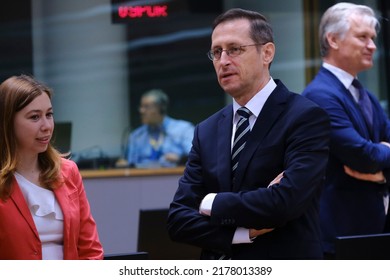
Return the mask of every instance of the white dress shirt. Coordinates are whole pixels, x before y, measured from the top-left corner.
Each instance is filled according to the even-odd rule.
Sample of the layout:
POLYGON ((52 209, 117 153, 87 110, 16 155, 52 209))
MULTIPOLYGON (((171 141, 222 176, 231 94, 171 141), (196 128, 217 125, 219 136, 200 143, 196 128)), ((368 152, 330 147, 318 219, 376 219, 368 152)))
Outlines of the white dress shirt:
POLYGON ((337 67, 330 64, 323 62, 323 67, 333 73, 351 94, 356 102, 358 103, 359 99, 359 90, 352 85, 352 81, 356 78, 351 75, 345 71, 337 67))

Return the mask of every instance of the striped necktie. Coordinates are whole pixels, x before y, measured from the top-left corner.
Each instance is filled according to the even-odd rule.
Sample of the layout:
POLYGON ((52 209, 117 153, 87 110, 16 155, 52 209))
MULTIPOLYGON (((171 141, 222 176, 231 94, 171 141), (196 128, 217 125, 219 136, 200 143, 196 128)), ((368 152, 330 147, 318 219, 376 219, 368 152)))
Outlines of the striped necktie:
POLYGON ((372 105, 367 93, 360 82, 356 79, 354 79, 352 83, 353 86, 358 89, 359 93, 359 99, 358 103, 361 109, 363 115, 366 121, 367 127, 371 130, 373 122, 373 114, 372 105))
POLYGON ((239 114, 240 118, 237 124, 234 139, 232 153, 232 173, 234 178, 234 173, 238 165, 238 161, 240 156, 241 151, 243 150, 248 136, 250 131, 249 120, 250 115, 252 114, 249 109, 246 108, 246 107, 242 107, 237 110, 238 115, 239 114))

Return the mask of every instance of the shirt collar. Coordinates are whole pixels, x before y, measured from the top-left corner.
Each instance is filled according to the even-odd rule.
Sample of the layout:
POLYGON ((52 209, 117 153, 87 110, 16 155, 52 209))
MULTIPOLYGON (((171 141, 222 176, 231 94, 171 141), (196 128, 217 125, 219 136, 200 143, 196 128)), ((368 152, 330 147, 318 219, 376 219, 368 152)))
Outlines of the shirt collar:
POLYGON ((146 126, 149 133, 160 133, 160 132, 164 133, 166 130, 166 126, 167 128, 169 121, 170 123, 171 118, 167 116, 164 116, 162 123, 158 126, 152 127, 148 125, 146 126))
POLYGON ((324 68, 328 70, 336 76, 345 87, 347 89, 349 89, 351 86, 354 77, 345 71, 339 68, 328 63, 324 62, 323 65, 324 68))
MULTIPOLYGON (((258 117, 264 105, 268 98, 276 87, 277 86, 275 82, 271 77, 267 84, 253 97, 251 98, 247 104, 245 104, 245 107, 249 109, 256 118, 258 117)), ((235 117, 237 111, 241 106, 233 99, 233 111, 235 117)))

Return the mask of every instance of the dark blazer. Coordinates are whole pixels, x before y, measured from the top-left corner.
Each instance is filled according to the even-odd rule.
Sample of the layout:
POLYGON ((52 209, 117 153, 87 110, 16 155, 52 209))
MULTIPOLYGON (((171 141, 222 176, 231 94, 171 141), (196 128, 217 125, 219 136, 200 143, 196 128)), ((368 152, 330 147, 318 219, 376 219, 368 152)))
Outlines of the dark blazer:
POLYGON ((383 170, 389 182, 390 149, 378 142, 383 141, 390 142, 390 123, 384 111, 377 100, 372 94, 368 92, 373 108, 373 127, 371 131, 367 128, 362 114, 351 94, 338 79, 334 74, 322 67, 317 75, 304 91, 303 95, 312 100, 325 110, 330 115, 331 125, 330 155, 325 185, 321 199, 321 206, 320 213, 324 247, 325 252, 334 253, 334 237, 339 236, 378 233, 383 233, 386 220, 383 201, 383 195, 387 188, 387 184, 382 184, 354 179, 344 172, 343 165, 346 165, 358 171, 366 173, 373 173, 383 170))
POLYGON ((322 257, 318 211, 320 191, 324 176, 328 157, 328 136, 330 128, 328 117, 325 112, 309 100, 291 92, 277 79, 277 86, 266 102, 249 136, 237 169, 235 183, 231 179, 231 144, 233 108, 229 105, 196 126, 192 147, 183 177, 179 181, 179 187, 170 206, 168 221, 168 231, 173 240, 190 244, 203 248, 202 258, 218 258, 220 254, 226 254, 235 259, 317 259, 322 257), (254 228, 274 228, 276 230, 256 238, 253 243, 232 245, 232 238, 237 227, 254 228), (214 201, 211 217, 206 217, 199 214, 199 204, 207 193, 218 193, 214 201), (266 188, 272 180, 284 170, 284 177, 280 184, 266 188))
MULTIPOLYGON (((61 174, 65 181, 53 191, 63 212, 64 220, 64 235, 63 239, 64 251, 64 259, 78 260, 83 259, 103 259, 103 249, 99 239, 95 222, 92 216, 80 174, 75 163, 69 160, 62 159, 61 174)), ((31 213, 21 190, 15 178, 12 185, 13 191, 10 197, 6 201, 0 200, 0 260, 4 259, 13 260, 38 260, 42 259, 42 246, 40 238, 31 213)))

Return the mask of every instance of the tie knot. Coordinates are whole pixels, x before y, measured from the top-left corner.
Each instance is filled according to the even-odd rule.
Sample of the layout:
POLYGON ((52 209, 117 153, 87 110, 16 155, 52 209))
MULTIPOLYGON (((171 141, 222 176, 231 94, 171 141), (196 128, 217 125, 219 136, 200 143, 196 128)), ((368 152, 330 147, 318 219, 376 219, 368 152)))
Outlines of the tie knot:
POLYGON ((248 119, 252 113, 251 112, 250 110, 245 107, 242 107, 238 109, 237 112, 241 117, 248 119))
POLYGON ((355 78, 352 82, 352 85, 358 89, 359 89, 359 90, 363 88, 362 84, 356 79, 355 78))

